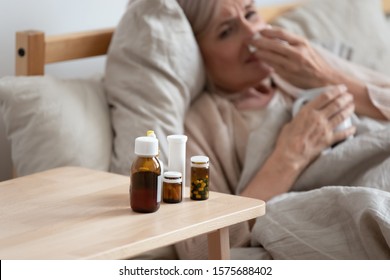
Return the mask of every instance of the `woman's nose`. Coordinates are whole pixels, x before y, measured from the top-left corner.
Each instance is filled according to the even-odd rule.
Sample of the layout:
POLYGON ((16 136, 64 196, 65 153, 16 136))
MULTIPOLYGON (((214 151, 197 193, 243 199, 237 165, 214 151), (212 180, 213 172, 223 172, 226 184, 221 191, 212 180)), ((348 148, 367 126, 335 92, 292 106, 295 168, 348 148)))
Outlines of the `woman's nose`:
POLYGON ((247 22, 248 23, 244 23, 244 29, 245 37, 250 38, 252 38, 255 34, 259 32, 260 30, 258 26, 254 26, 254 25, 247 22))
POLYGON ((266 28, 266 24, 264 23, 260 23, 254 24, 250 22, 245 22, 244 24, 244 28, 245 38, 246 40, 250 40, 263 29, 266 28))

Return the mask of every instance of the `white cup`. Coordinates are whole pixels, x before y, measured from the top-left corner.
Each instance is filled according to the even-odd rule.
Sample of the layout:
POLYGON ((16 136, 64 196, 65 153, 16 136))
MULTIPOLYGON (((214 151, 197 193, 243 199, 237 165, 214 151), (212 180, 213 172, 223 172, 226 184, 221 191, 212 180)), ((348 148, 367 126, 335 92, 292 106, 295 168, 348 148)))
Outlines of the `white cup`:
MULTIPOLYGON (((292 115, 294 116, 299 112, 303 105, 307 103, 311 100, 330 89, 334 88, 333 86, 330 86, 326 87, 316 88, 304 91, 301 95, 294 103, 292 109, 292 115)), ((351 118, 347 118, 335 128, 335 131, 342 131, 347 129, 352 126, 352 122, 351 118)), ((350 136, 345 140, 353 138, 353 136, 350 136)))

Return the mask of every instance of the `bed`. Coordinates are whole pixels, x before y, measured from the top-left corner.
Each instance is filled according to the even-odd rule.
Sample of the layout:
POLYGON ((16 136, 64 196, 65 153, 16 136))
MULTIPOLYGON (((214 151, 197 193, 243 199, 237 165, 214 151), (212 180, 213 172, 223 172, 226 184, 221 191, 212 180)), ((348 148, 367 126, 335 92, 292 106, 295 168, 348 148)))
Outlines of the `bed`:
MULTIPOLYGON (((119 27, 63 35, 47 36, 42 31, 24 31, 16 33, 16 77, 5 77, 0 80, 0 97, 1 111, 5 120, 7 137, 11 142, 13 164, 16 177, 63 165, 78 165, 96 169, 128 174, 129 159, 127 155, 133 148, 129 141, 152 127, 158 135, 165 135, 169 132, 184 133, 185 112, 201 90, 198 85, 204 83, 204 70, 199 62, 199 51, 194 45, 194 41, 181 31, 189 31, 188 26, 169 25, 177 29, 175 34, 164 33, 172 40, 178 40, 182 43, 173 48, 179 52, 184 50, 190 54, 183 54, 190 62, 187 66, 173 59, 174 70, 165 64, 153 64, 153 60, 158 61, 154 50, 135 40, 126 52, 139 60, 129 59, 127 63, 137 70, 130 76, 123 76, 125 64, 114 71, 113 77, 100 76, 89 79, 60 79, 44 75, 47 64, 113 53, 113 37, 117 45, 125 39, 114 34, 119 27), (125 90, 141 92, 129 103, 119 106, 118 101, 124 93, 111 86, 122 83, 125 78, 131 83, 125 90), (155 72, 152 76, 140 70, 138 66, 146 63, 155 72), (158 104, 154 104, 151 92, 157 92, 162 95, 158 104), (148 84, 147 88, 140 89, 138 83, 141 79, 148 84), (141 119, 131 124, 129 133, 129 119, 141 119), (144 108, 136 106, 140 103, 148 105, 144 108), (116 93, 107 97, 107 90, 116 93), (106 84, 111 78, 112 84, 106 84)), ((302 178, 295 188, 296 192, 280 197, 269 204, 267 218, 255 224, 252 240, 254 250, 232 253, 234 258, 333 258, 333 254, 323 250, 327 243, 312 252, 317 235, 328 234, 327 240, 340 239, 340 250, 352 245, 360 244, 359 250, 366 254, 362 258, 390 258, 388 247, 390 237, 388 219, 380 215, 386 213, 390 216, 387 177, 383 175, 383 169, 388 167, 388 134, 378 132, 367 139, 383 139, 383 142, 376 142, 366 149, 366 155, 379 155, 371 158, 370 178, 376 177, 380 182, 367 181, 367 185, 380 183, 382 190, 368 191, 362 188, 347 189, 333 183, 329 176, 322 176, 321 189, 304 188, 313 185, 312 178, 319 176, 323 167, 338 159, 341 155, 330 156, 312 167, 312 173, 302 178), (348 238, 359 240, 366 235, 375 236, 366 242, 348 242, 336 234, 348 227, 356 226, 367 227, 356 235, 349 235, 348 238), (299 232, 303 222, 312 222, 317 217, 323 217, 323 221, 318 224, 317 234, 303 232, 304 238, 299 235, 292 235, 290 231, 299 232), (341 213, 336 205, 348 204, 349 195, 357 197, 366 211, 359 211, 356 204, 341 213), (331 203, 326 199, 306 208, 306 201, 313 201, 313 197, 330 198, 338 203, 325 210, 318 206, 331 203), (284 215, 292 209, 300 209, 301 221, 296 220, 293 215, 284 215), (346 224, 348 214, 356 217, 355 224, 346 224), (312 213, 310 217, 303 217, 301 211, 312 213), (343 217, 342 221, 329 219, 329 217, 343 217), (373 250, 366 250, 365 246, 371 246, 373 250)), ((350 12, 349 21, 343 28, 339 24, 339 20, 345 20, 345 10, 335 12, 331 18, 326 12, 334 8, 334 0, 313 4, 301 3, 259 8, 266 21, 306 36, 314 42, 322 44, 337 55, 343 56, 347 47, 350 60, 390 75, 390 63, 388 51, 390 44, 389 28, 384 15, 390 13, 390 1, 373 1, 382 7, 379 11, 373 2, 357 2, 344 0, 345 6, 356 5, 356 10, 350 12), (370 20, 371 28, 362 28, 355 36, 349 30, 350 26, 362 24, 362 17, 370 20), (313 10, 321 20, 313 22, 313 10), (372 38, 368 41, 361 38, 367 34, 372 38), (367 56, 368 47, 374 56, 367 56)), ((367 157, 354 158, 355 147, 343 152, 342 157, 346 155, 356 163, 367 164, 367 157)), ((334 170, 334 180, 357 167, 346 160, 345 168, 334 170)), ((162 159, 166 158, 167 144, 163 137, 160 144, 162 159)), ((121 33, 127 35, 136 32, 139 27, 135 26, 121 33)), ((137 12, 130 22, 143 15, 137 12)), ((339 258, 352 258, 347 252, 339 258)), ((165 258, 159 253, 152 258, 165 258)), ((383 124, 376 124, 379 131, 383 124)), ((118 56, 124 55, 117 50, 118 56)), ((113 61, 119 57, 112 56, 113 61)))

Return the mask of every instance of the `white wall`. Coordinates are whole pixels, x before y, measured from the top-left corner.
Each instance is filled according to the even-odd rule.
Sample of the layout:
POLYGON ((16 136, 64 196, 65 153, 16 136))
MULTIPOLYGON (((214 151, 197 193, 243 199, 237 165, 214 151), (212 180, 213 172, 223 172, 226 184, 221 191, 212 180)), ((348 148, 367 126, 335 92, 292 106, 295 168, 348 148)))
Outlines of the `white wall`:
MULTIPOLYGON (((41 30, 48 34, 55 34, 115 26, 119 20, 123 12, 128 0, 36 0, 32 1, 26 0, 0 0, 0 77, 14 74, 14 64, 15 32, 17 31, 30 29, 41 30)), ((47 71, 49 73, 57 71, 55 67, 50 66, 47 71)), ((75 66, 76 70, 75 74, 81 72, 75 66)), ((64 71, 63 74, 67 76, 66 72, 74 72, 72 71, 64 71)))

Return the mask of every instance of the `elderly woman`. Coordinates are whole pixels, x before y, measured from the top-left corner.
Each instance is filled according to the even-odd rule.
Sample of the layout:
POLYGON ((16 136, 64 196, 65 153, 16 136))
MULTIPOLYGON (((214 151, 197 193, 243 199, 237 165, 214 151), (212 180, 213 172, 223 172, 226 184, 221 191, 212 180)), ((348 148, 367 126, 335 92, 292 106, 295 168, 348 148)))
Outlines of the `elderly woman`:
MULTIPOLYGON (((390 88, 390 81, 375 73, 357 66, 353 66, 336 58, 324 51, 311 46, 307 40, 278 28, 273 28, 266 24, 257 10, 252 0, 177 0, 189 20, 201 51, 208 74, 210 92, 230 102, 249 128, 261 123, 262 111, 273 104, 280 103, 291 108, 299 90, 331 86, 320 95, 305 105, 294 118, 283 125, 273 149, 262 166, 241 191, 240 195, 266 200, 283 193, 288 192, 301 173, 320 155, 323 150, 353 135, 357 131, 354 126, 341 130, 334 129, 354 113, 382 120, 390 118, 390 95, 385 87, 390 88), (365 82, 360 78, 365 76, 365 82)), ((191 240, 177 246, 181 258, 203 258, 205 253, 199 240, 191 240)), ((246 245, 249 228, 232 230, 231 239, 233 245, 242 246, 246 245)), ((227 192, 214 184, 213 189, 227 192)), ((229 189, 233 194, 237 191, 229 189)))

